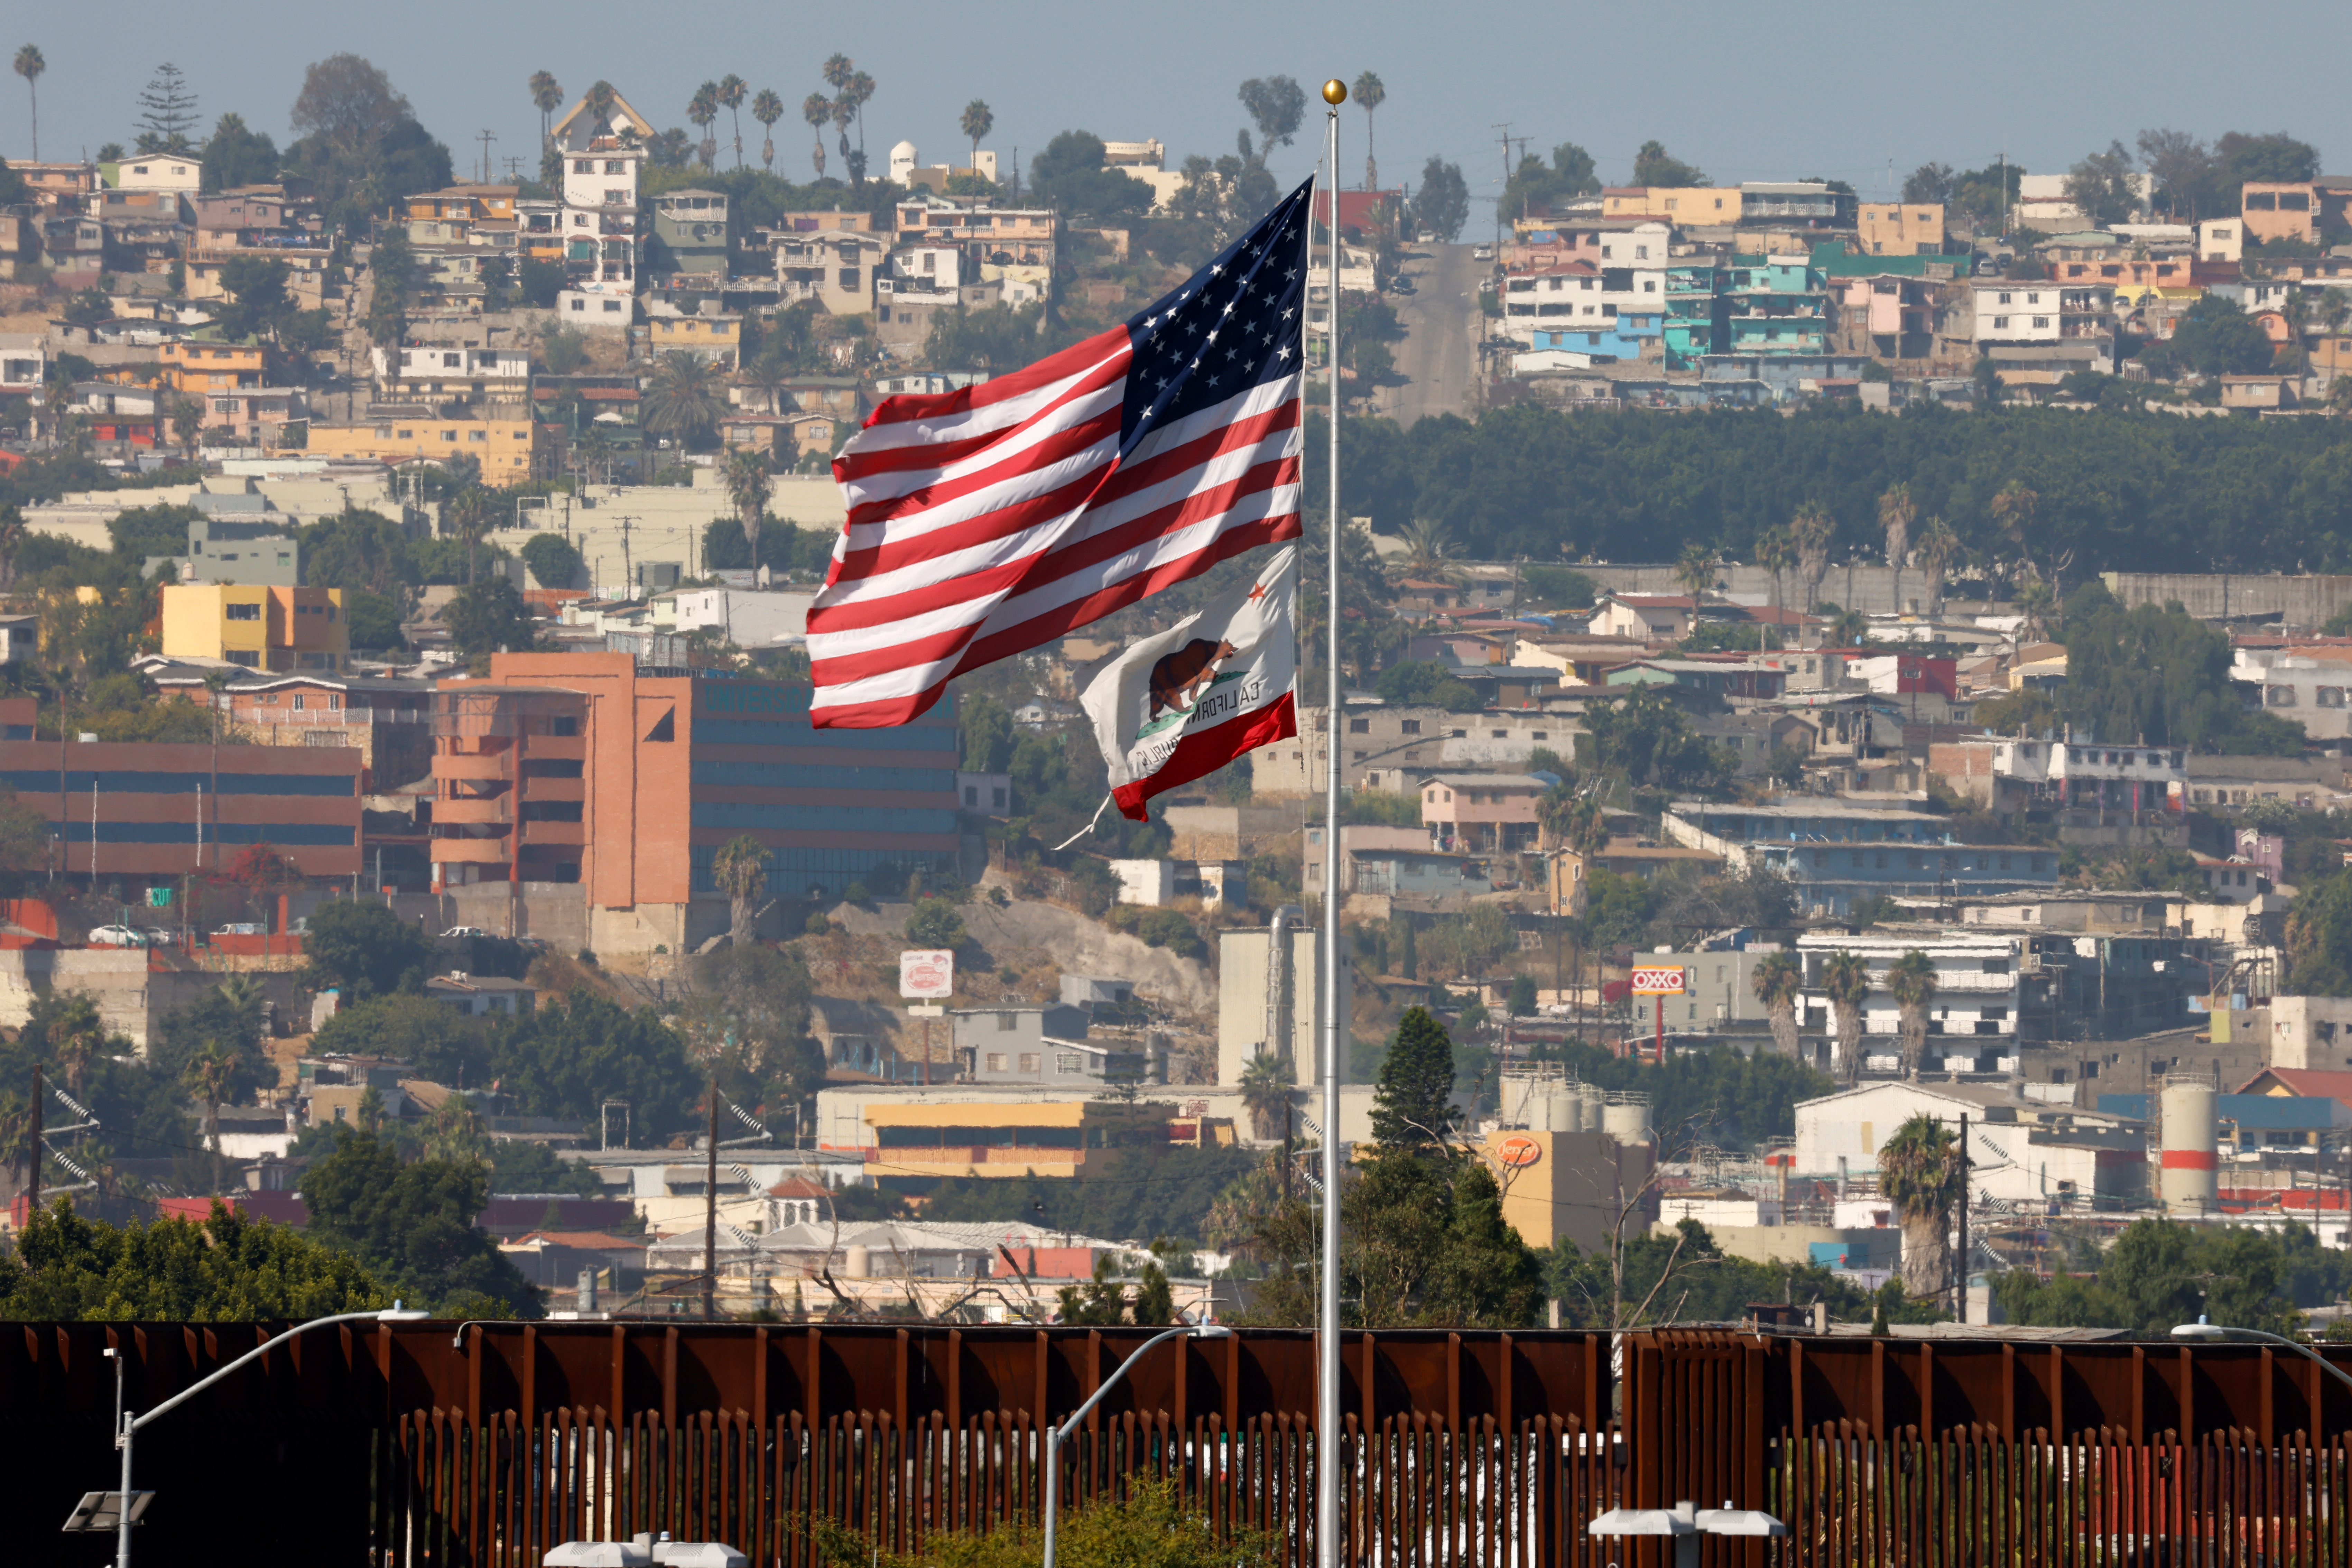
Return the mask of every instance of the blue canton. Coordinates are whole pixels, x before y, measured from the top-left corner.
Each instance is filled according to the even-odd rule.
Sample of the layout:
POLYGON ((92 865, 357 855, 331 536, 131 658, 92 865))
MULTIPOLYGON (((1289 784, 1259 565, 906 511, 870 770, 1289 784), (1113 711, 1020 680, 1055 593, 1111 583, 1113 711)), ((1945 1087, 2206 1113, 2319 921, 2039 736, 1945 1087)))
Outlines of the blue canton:
POLYGON ((1309 217, 1310 184, 1302 185, 1200 273, 1128 322, 1133 351, 1122 417, 1121 455, 1125 457, 1143 436, 1256 385, 1298 371, 1304 356, 1305 237, 1309 217))

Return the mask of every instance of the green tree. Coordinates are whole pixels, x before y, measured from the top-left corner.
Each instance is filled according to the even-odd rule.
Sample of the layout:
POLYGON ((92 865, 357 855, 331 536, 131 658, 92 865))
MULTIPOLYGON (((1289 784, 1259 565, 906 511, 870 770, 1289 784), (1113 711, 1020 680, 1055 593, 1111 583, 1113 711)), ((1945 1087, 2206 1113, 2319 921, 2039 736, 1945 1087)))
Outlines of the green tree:
POLYGON ((32 1218, 12 1250, 0 1254, 0 1318, 29 1321, 216 1322, 288 1321, 389 1307, 394 1300, 357 1258, 290 1227, 246 1219, 215 1198, 209 1218, 201 1225, 177 1219, 119 1226, 77 1215, 68 1199, 61 1198, 32 1218))
POLYGON ((1475 689, 1451 675, 1443 664, 1431 660, 1404 660, 1382 669, 1376 686, 1383 700, 1393 704, 1434 706, 1463 713, 1477 711, 1484 706, 1475 689))
POLYGON ((1372 1127, 1374 1138, 1382 1147, 1418 1148, 1443 1142, 1454 1126, 1454 1113, 1449 1102, 1454 1082, 1454 1044, 1442 1024, 1424 1007, 1410 1007, 1401 1018, 1395 1042, 1388 1052, 1374 1099, 1372 1127))
POLYGON ((539 531, 524 543, 520 553, 533 578, 543 587, 562 589, 574 586, 584 565, 583 558, 578 549, 562 534, 539 531))
POLYGON ((2011 1268, 1994 1281, 1994 1296, 2011 1322, 2041 1326, 2115 1328, 2157 1337, 2203 1314, 2216 1323, 2292 1336, 2303 1327, 2302 1309, 2334 1303, 2352 1282, 2352 1270, 2340 1249, 2324 1247, 2307 1228, 2292 1223, 2278 1232, 2195 1226, 2147 1217, 2126 1227, 2084 1273, 2058 1268, 2046 1281, 2034 1268, 2011 1268))
POLYGON ((380 992, 345 1005, 321 1026, 313 1039, 313 1048, 321 1054, 379 1055, 413 1063, 424 1079, 453 1087, 487 1085, 495 1076, 490 1052, 488 1026, 415 991, 380 992))
POLYGON ((37 79, 46 70, 46 61, 42 52, 37 46, 28 43, 21 47, 13 57, 13 70, 26 81, 30 108, 32 160, 39 162, 37 119, 37 79))
POLYGON ((1636 785, 1654 784, 1664 787, 1721 788, 1732 771, 1727 757, 1688 729, 1686 716, 1676 702, 1655 687, 1644 685, 1629 688, 1625 696, 1589 706, 1585 717, 1585 742, 1598 768, 1636 785))
POLYGON ((1136 217, 1149 212, 1154 201, 1150 187, 1121 172, 1106 166, 1104 143, 1101 139, 1086 131, 1066 131, 1054 137, 1031 163, 1031 187, 1035 198, 1066 215, 1087 214, 1100 218, 1136 217))
POLYGON ((1502 201, 1502 211, 1507 218, 1541 216, 1552 212, 1555 203, 1597 194, 1601 189, 1594 159, 1585 149, 1572 142, 1555 147, 1549 163, 1532 154, 1524 155, 1506 186, 1502 201))
POLYGON ((1466 181, 1459 165, 1433 153, 1423 167, 1420 186, 1412 204, 1411 219, 1415 229, 1431 233, 1439 243, 1452 244, 1458 239, 1468 216, 1470 199, 1466 181))
POLYGON ((605 1100, 629 1100, 635 1136, 656 1142, 698 1124, 708 1074, 689 1058, 684 1038, 648 1007, 631 1012, 583 990, 575 990, 512 1020, 501 1020, 492 1032, 489 1067, 526 1114, 591 1121, 605 1100))
POLYGON ((1253 78, 1242 83, 1237 95, 1258 131, 1260 142, 1268 153, 1276 146, 1291 144, 1301 123, 1307 100, 1305 90, 1293 77, 1278 75, 1262 79, 1253 78))
POLYGON ((1851 951, 1838 950, 1824 959, 1820 978, 1821 988, 1832 1005, 1835 1019, 1838 1050, 1843 1076, 1850 1082, 1859 1070, 1864 1042, 1864 1005, 1872 986, 1866 962, 1851 951))
POLYGON ((740 1106, 757 1109, 771 1126, 782 1127, 789 1107, 799 1104, 803 1117, 813 1110, 814 1096, 824 1086, 825 1068, 823 1050, 810 1036, 812 983, 799 956, 777 948, 749 945, 719 950, 695 961, 690 998, 678 1017, 688 1036, 705 1044, 711 1072, 723 1094, 740 1106))
POLYGON ((2288 915, 2285 931, 2289 984, 2295 994, 2337 996, 2352 995, 2352 873, 2340 871, 2314 879, 2301 888, 2288 915))
POLYGON ((338 1128, 332 1152, 311 1165, 302 1179, 310 1237, 358 1257, 369 1274, 411 1301, 430 1301, 438 1315, 455 1317, 537 1317, 539 1293, 499 1250, 495 1239, 473 1223, 488 1199, 488 1168, 475 1162, 425 1159, 403 1164, 389 1143, 372 1134, 338 1128))
POLYGON ((729 898, 730 913, 730 936, 733 947, 751 947, 756 940, 756 921, 761 898, 766 889, 770 860, 769 848, 749 835, 741 835, 722 846, 712 855, 711 876, 715 886, 729 898))
POLYGON ((340 988, 347 1002, 421 987, 435 953, 431 938, 379 902, 337 899, 322 904, 310 917, 305 945, 309 962, 304 983, 313 989, 340 988))
POLYGON ((665 355, 655 366, 641 396, 641 421, 648 432, 671 437, 690 447, 707 439, 715 430, 723 410, 719 372, 708 362, 680 352, 665 355))
POLYGON ((964 924, 953 903, 943 898, 927 897, 918 900, 904 925, 905 940, 918 947, 929 949, 952 949, 961 945, 966 938, 964 924))
POLYGON ((2134 158, 2118 139, 2105 152, 2094 152, 2072 166, 2063 186, 2066 196, 2093 226, 2103 226, 2128 220, 2138 209, 2138 195, 2133 180, 2134 158))
POLYGON ((237 113, 224 113, 205 145, 201 171, 202 189, 207 193, 275 182, 280 171, 279 153, 270 135, 251 131, 237 113))
POLYGON ((1751 973, 1751 987, 1766 1007, 1769 1026, 1778 1050, 1792 1061, 1797 1058, 1800 1039, 1794 1006, 1802 988, 1802 972, 1793 956, 1784 951, 1768 954, 1751 973))
POLYGON ((1280 1139, 1286 1150, 1293 1136, 1292 1121, 1297 1090, 1295 1067, 1285 1055, 1261 1050, 1255 1054, 1244 1069, 1239 1081, 1243 1108, 1250 1119, 1253 1136, 1262 1141, 1280 1139))
POLYGON ((481 583, 468 585, 448 602, 440 616, 457 649, 472 658, 497 651, 523 652, 536 647, 536 633, 530 607, 505 575, 500 574, 481 583))
POLYGON ((411 107, 383 70, 355 54, 340 53, 309 66, 290 115, 299 140, 286 151, 287 168, 310 183, 333 227, 349 232, 359 229, 402 195, 446 187, 454 174, 449 152, 417 123, 411 107))
POLYGON ((1647 187, 1696 187, 1709 184, 1706 176, 1696 167, 1671 157, 1659 141, 1652 140, 1643 142, 1636 152, 1633 166, 1633 178, 1636 184, 1647 187))
POLYGON ((2069 596, 2065 609, 2068 679, 2059 699, 2063 720, 2101 737, 2232 754, 2301 754, 2305 741, 2302 726, 2242 705, 2231 676, 2234 656, 2228 637, 2174 605, 2126 609, 2095 581, 2069 596))
POLYGON ((1903 1279, 1906 1295, 1928 1300, 1948 1289, 1950 1282, 1948 1234, 1954 1206, 1966 1197, 1956 1135, 1937 1120, 1923 1113, 1908 1118, 1879 1148, 1880 1193, 1893 1204, 1903 1229, 1903 1279))
POLYGON ((1002 703, 983 693, 973 692, 959 699, 958 712, 961 731, 961 764, 964 771, 983 773, 1003 773, 1009 765, 1015 738, 1011 717, 1002 703))
POLYGON ((1907 950, 1889 965, 1886 979, 1887 990, 1899 1005, 1904 1069, 1907 1075, 1916 1076, 1927 1033, 1927 1008, 1937 991, 1937 973, 1933 961, 1920 949, 1907 950))

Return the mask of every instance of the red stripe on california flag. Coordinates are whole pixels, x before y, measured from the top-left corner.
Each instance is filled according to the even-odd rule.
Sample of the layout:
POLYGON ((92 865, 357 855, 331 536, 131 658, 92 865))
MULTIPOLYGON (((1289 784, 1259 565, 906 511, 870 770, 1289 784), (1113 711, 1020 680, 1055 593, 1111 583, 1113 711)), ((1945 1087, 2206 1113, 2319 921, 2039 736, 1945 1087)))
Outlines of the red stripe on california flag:
POLYGON ((1286 692, 1273 706, 1223 724, 1184 735, 1165 763, 1150 775, 1120 785, 1112 794, 1124 816, 1136 821, 1148 820, 1147 801, 1156 795, 1208 775, 1250 751, 1297 736, 1294 696, 1286 692))

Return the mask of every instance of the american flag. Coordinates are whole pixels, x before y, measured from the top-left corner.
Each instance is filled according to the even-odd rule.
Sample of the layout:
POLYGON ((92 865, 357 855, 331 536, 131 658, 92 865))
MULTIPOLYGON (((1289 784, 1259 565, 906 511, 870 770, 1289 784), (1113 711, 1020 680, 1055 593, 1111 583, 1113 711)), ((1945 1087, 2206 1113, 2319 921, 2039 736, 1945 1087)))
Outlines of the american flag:
POLYGON ((816 727, 871 728, 903 724, 927 710, 954 675, 1039 646, 1244 552, 1299 534, 1305 248, 1309 185, 1302 185, 1199 274, 1129 321, 1009 375, 949 394, 887 398, 835 460, 849 512, 827 580, 806 617, 814 685, 810 718, 816 727))

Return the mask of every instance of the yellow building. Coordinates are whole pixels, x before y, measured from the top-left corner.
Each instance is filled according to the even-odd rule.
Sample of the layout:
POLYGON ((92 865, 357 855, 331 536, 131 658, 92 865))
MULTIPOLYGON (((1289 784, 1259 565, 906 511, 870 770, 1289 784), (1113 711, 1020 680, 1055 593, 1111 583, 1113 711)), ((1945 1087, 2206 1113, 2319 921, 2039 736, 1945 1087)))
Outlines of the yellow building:
POLYGON ((1738 224, 1743 209, 1741 188, 1735 187, 1612 187, 1603 193, 1603 215, 1608 217, 1657 217, 1679 224, 1705 226, 1738 224))
POLYGON ((654 316, 649 321, 650 346, 655 354, 679 352, 722 363, 734 363, 740 345, 740 317, 654 316))
POLYGON ((349 660, 349 632, 341 589, 225 584, 165 585, 162 590, 162 651, 166 658, 215 659, 272 672, 341 671, 349 660))
POLYGON ((875 1181, 956 1177, 1076 1176, 1105 1150, 1138 1143, 1164 1146, 1171 1141, 1170 1107, 1147 1103, 1129 1108, 1076 1099, 1065 1100, 982 1100, 924 1104, 869 1103, 863 1111, 868 1137, 866 1173, 875 1181))
POLYGON ((1864 254, 1877 256, 1941 255, 1946 237, 1945 208, 1942 204, 1862 203, 1857 207, 1857 232, 1864 254))
POLYGON ((1644 1235, 1658 1208, 1654 1194, 1644 1194, 1655 1158, 1654 1142, 1622 1142, 1601 1131, 1509 1131, 1486 1134, 1479 1148, 1503 1189, 1503 1216, 1529 1246, 1541 1249, 1566 1237, 1588 1251, 1604 1246, 1622 1212, 1626 1237, 1644 1235))
POLYGON ((158 351, 159 383, 175 391, 200 394, 211 391, 258 387, 267 384, 264 351, 260 345, 200 342, 167 342, 158 351))
MULTIPOLYGON (((398 464, 420 459, 441 463, 463 454, 479 459, 484 482, 497 487, 553 473, 560 437, 554 427, 538 424, 526 414, 517 417, 447 418, 401 416, 364 424, 343 426, 313 425, 309 435, 309 451, 318 457, 360 458, 398 464)), ((485 411, 496 416, 498 405, 485 411)))

